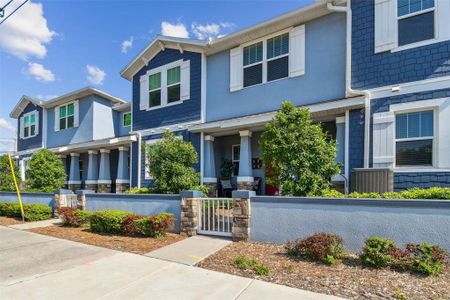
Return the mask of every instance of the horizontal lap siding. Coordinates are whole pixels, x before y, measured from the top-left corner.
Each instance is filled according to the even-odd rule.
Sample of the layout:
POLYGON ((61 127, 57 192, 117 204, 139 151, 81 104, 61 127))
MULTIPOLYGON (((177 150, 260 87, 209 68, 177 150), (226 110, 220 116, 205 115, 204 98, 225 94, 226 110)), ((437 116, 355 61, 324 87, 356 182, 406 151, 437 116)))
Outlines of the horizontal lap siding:
POLYGON ((352 87, 356 89, 365 89, 378 87, 433 78, 450 75, 450 41, 446 41, 392 53, 386 52, 374 54, 374 1, 360 0, 352 0, 352 7, 353 22, 352 31, 352 87))

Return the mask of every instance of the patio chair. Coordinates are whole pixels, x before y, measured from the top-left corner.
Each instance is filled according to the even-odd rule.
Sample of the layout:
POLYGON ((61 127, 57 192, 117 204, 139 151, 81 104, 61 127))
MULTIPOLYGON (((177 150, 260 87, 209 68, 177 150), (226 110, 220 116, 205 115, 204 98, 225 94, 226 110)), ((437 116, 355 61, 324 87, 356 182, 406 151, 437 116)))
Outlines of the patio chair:
POLYGON ((233 189, 231 182, 231 180, 224 180, 220 179, 221 191, 221 195, 225 197, 231 197, 231 193, 233 189))

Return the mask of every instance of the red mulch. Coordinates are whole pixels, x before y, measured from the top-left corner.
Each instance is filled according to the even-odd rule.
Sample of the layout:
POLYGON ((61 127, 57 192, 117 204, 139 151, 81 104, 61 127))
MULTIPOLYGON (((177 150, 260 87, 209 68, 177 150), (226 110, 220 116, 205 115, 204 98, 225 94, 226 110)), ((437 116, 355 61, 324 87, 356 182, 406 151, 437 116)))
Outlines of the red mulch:
POLYGON ((330 266, 324 264, 290 258, 286 254, 283 245, 251 242, 240 242, 231 244, 198 264, 199 267, 208 269, 262 280, 321 293, 354 299, 450 299, 450 271, 447 265, 443 275, 437 276, 426 276, 404 272, 400 272, 389 269, 378 270, 361 266, 356 255, 344 260, 336 265, 330 266), (268 276, 258 276, 251 270, 241 270, 234 265, 234 261, 239 255, 254 259, 268 267, 270 271, 268 276))

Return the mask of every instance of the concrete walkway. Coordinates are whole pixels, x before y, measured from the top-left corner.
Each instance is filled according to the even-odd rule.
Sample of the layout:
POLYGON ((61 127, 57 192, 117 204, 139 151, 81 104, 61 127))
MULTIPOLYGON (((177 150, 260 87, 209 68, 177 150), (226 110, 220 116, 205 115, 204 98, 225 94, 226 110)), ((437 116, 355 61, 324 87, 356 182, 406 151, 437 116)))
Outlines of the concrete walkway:
POLYGON ((175 243, 150 252, 144 255, 150 257, 160 259, 192 266, 226 246, 231 243, 231 240, 227 239, 205 236, 194 236, 175 243))
POLYGON ((0 226, 0 294, 2 299, 145 299, 275 299, 338 299, 338 298, 236 276, 212 271, 144 256, 101 248, 0 226))
POLYGON ((25 230, 34 229, 32 228, 46 227, 54 225, 60 224, 63 222, 59 219, 50 219, 48 220, 39 221, 31 222, 27 222, 19 224, 11 225, 8 226, 8 227, 16 229, 25 230))

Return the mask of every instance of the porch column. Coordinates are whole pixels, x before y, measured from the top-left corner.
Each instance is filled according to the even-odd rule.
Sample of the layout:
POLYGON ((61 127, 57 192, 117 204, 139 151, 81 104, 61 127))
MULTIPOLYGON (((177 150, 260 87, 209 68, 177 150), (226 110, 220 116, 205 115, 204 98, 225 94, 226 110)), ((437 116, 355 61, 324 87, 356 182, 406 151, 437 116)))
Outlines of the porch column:
POLYGON ((71 159, 70 166, 70 170, 68 184, 68 188, 72 190, 77 190, 81 188, 80 170, 79 167, 79 158, 80 154, 78 153, 70 153, 71 159))
POLYGON ((130 185, 128 166, 128 148, 126 147, 120 147, 118 148, 119 152, 118 167, 117 171, 116 188, 116 193, 121 193, 129 189, 130 185))
POLYGON ((99 175, 97 183, 98 187, 98 193, 110 193, 111 191, 111 185, 110 164, 110 160, 109 156, 110 150, 106 149, 101 149, 100 151, 101 155, 100 160, 99 175))
POLYGON ((217 197, 217 182, 215 165, 214 144, 214 137, 209 135, 208 134, 205 138, 204 151, 204 175, 203 182, 208 189, 208 197, 217 197))
POLYGON ((334 188, 342 192, 345 192, 346 178, 342 175, 344 174, 345 152, 345 117, 336 117, 336 145, 337 151, 335 160, 341 167, 340 174, 336 175, 332 178, 332 183, 334 188))
POLYGON ((88 163, 87 178, 85 182, 85 188, 88 190, 92 190, 97 191, 98 168, 98 151, 93 150, 89 150, 88 153, 88 163))
POLYGON ((240 153, 239 168, 239 172, 237 180, 237 185, 239 190, 253 190, 253 183, 254 181, 252 169, 252 157, 251 140, 252 132, 248 130, 239 131, 240 137, 241 138, 240 143, 240 153))

